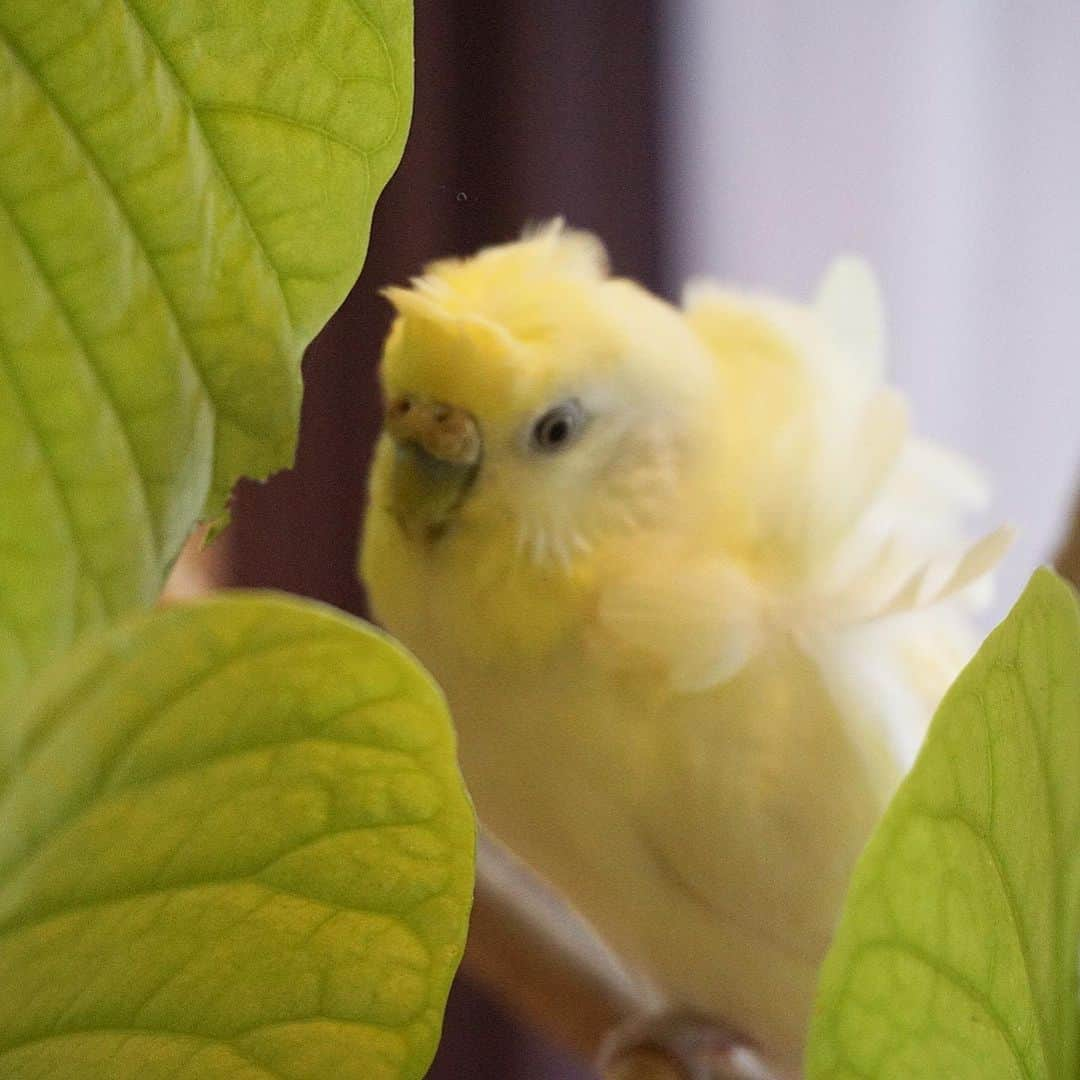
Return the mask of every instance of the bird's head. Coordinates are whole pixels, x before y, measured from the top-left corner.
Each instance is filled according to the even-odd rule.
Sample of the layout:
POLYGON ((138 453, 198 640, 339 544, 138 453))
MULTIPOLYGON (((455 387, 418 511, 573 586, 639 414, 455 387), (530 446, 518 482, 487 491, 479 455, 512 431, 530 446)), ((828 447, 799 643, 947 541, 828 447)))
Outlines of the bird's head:
POLYGON ((508 540, 535 565, 567 565, 613 530, 625 531, 664 512, 688 447, 701 445, 702 402, 713 394, 714 365, 676 310, 630 282, 608 277, 604 249, 592 235, 567 230, 557 221, 515 242, 486 250, 469 259, 435 262, 410 287, 385 290, 398 314, 387 341, 381 369, 386 415, 372 482, 373 503, 396 520, 408 542, 434 549, 455 534, 475 542, 479 531, 508 540))

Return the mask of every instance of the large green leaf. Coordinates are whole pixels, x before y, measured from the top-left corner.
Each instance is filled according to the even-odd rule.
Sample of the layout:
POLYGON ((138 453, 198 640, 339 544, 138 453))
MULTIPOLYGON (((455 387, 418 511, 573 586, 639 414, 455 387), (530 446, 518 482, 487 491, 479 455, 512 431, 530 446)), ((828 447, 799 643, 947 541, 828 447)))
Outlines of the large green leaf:
POLYGON ((153 600, 182 542, 199 515, 215 516, 238 475, 263 476, 292 462, 301 393, 299 363, 302 349, 342 300, 362 266, 374 200, 399 159, 411 110, 411 3, 407 0, 0 0, 0 522, 0 696, 62 650, 86 627, 153 600))
POLYGON ((423 1076, 436 1046, 447 989, 463 948, 472 884, 473 818, 455 763, 452 731, 440 693, 398 646, 357 622, 310 603, 259 595, 228 595, 137 617, 88 640, 36 683, 30 704, 7 725, 2 755, 9 771, 0 806, 0 1079, 63 1080, 387 1080, 423 1076))
POLYGON ((943 701, 915 767, 902 786, 857 867, 841 926, 824 968, 808 1057, 808 1077, 888 1080, 1077 1080, 1079 1020, 1077 985, 1080 943, 1080 619, 1072 590, 1048 571, 1039 571, 1005 622, 993 633, 943 701))

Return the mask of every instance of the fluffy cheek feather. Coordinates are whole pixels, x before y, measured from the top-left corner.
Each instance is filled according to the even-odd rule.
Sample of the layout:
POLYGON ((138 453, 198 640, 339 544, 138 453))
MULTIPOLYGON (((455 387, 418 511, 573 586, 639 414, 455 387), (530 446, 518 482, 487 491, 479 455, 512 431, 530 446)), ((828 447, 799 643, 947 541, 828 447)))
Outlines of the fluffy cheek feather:
POLYGON ((591 432, 593 438, 570 453, 549 459, 518 459, 507 453, 489 454, 477 482, 453 525, 432 545, 407 540, 389 510, 387 494, 392 450, 381 443, 374 463, 360 567, 376 617, 392 633, 412 645, 437 677, 456 664, 519 657, 524 662, 548 654, 572 638, 580 644, 582 628, 592 624, 600 581, 637 552, 652 526, 669 525, 686 508, 675 505, 682 455, 678 442, 663 424, 642 422, 591 432))
POLYGON ((508 506, 517 523, 518 550, 536 566, 555 565, 570 574, 602 553, 604 557, 632 537, 686 511, 674 503, 684 454, 680 440, 667 423, 640 418, 611 425, 609 430, 596 433, 593 441, 561 460, 531 462, 507 488, 508 506))

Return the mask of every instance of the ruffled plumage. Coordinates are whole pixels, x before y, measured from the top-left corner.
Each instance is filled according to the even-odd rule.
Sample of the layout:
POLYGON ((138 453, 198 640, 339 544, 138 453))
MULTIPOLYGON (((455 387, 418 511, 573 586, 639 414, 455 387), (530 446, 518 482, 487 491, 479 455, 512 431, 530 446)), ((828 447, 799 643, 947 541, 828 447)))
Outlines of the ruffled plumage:
POLYGON ((911 433, 904 399, 885 382, 885 335, 877 286, 859 260, 838 260, 810 306, 695 283, 680 310, 609 274, 600 242, 555 223, 471 258, 433 263, 411 289, 388 292, 400 314, 387 343, 381 376, 387 396, 446 403, 474 418, 484 442, 482 466, 455 519, 431 545, 412 542, 398 528, 390 490, 395 448, 383 438, 374 470, 361 567, 378 617, 428 664, 446 691, 460 731, 463 768, 484 823, 572 899, 627 960, 647 971, 676 1003, 719 1014, 782 1059, 797 1061, 816 976, 855 857, 919 742, 934 705, 975 645, 969 609, 1009 538, 1003 531, 970 543, 964 519, 985 502, 984 484, 967 462, 911 433), (552 404, 572 398, 589 422, 579 440, 561 454, 531 450, 530 427, 552 404))

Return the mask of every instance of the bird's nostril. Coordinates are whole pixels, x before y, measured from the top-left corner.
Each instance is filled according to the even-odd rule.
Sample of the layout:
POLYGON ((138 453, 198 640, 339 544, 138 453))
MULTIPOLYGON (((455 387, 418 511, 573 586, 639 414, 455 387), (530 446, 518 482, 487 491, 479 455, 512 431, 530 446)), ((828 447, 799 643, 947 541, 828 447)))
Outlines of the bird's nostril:
POLYGON ((387 434, 401 443, 411 443, 438 459, 455 464, 473 465, 479 460, 481 441, 476 421, 460 407, 403 395, 391 398, 387 405, 385 422, 387 434))

